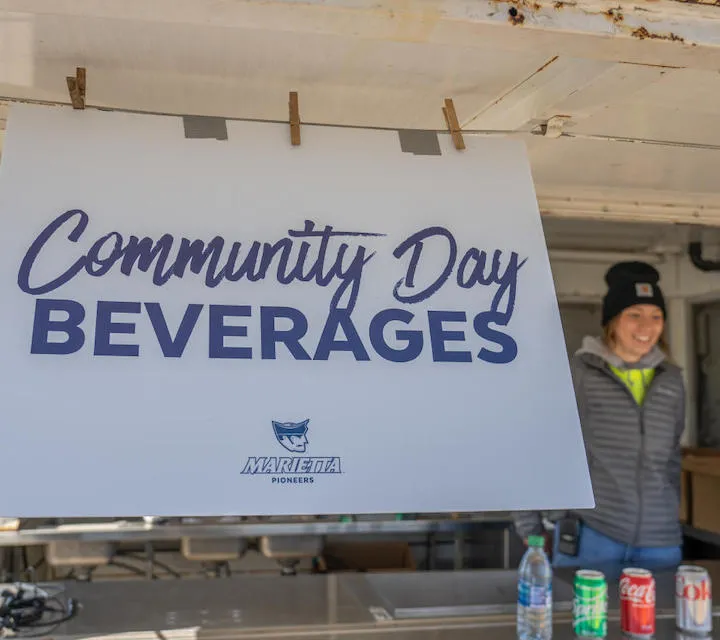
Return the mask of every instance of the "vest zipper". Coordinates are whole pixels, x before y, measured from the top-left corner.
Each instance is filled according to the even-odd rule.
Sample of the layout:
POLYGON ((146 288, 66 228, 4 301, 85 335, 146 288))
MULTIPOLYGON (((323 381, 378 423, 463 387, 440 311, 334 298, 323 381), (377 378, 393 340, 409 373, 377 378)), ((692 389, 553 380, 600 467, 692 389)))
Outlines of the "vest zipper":
MULTIPOLYGON (((644 413, 644 401, 642 406, 638 404, 640 424, 640 446, 639 457, 636 474, 638 490, 638 517, 636 523, 635 533, 633 539, 633 546, 637 546, 637 542, 640 534, 643 516, 643 492, 642 488, 643 484, 642 479, 644 462, 645 436, 644 413)), ((647 394, 649 388, 646 392, 645 400, 647 400, 647 394)))
POLYGON ((635 530, 633 538, 633 546, 636 546, 642 524, 643 506, 642 476, 645 445, 645 438, 644 409, 650 396, 651 391, 657 379, 659 373, 657 370, 648 388, 646 389, 642 405, 638 404, 634 396, 626 384, 611 370, 606 367, 602 368, 613 380, 622 386, 625 391, 630 397, 638 413, 640 436, 640 445, 636 469, 636 478, 638 502, 638 514, 635 525, 635 530))

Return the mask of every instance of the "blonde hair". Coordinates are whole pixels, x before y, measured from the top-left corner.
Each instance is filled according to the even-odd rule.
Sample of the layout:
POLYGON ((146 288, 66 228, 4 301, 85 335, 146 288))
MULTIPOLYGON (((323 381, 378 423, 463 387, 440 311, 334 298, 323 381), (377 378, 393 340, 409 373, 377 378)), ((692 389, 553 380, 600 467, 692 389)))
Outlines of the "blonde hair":
MULTIPOLYGON (((609 349, 613 350, 616 342, 615 337, 615 330, 619 317, 620 316, 616 316, 610 320, 610 321, 603 329, 602 340, 609 349)), ((665 355, 668 361, 672 363, 672 357, 669 344, 666 337, 666 329, 665 326, 658 340, 657 345, 665 355)))

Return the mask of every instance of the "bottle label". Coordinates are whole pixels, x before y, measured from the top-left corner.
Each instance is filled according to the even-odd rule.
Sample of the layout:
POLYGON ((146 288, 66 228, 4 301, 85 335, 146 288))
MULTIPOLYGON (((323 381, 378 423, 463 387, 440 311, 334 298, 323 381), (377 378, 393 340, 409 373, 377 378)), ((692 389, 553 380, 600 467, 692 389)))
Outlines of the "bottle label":
POLYGON ((532 586, 528 583, 521 580, 518 586, 518 602, 521 606, 533 609, 543 609, 551 605, 552 601, 552 593, 551 586, 532 586))

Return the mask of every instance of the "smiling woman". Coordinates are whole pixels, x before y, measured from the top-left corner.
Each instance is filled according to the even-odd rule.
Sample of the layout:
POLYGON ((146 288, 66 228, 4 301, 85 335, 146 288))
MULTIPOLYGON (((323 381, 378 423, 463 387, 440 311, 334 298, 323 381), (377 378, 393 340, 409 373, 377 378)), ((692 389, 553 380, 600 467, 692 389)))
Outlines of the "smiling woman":
POLYGON ((624 361, 628 363, 636 362, 646 355, 657 345, 668 356, 669 351, 664 334, 665 322, 664 313, 658 306, 651 304, 638 304, 626 309, 608 323, 604 328, 603 337, 606 344, 624 361))
MULTIPOLYGON (((679 518, 680 466, 680 439, 684 429, 684 387, 680 370, 670 362, 663 335, 665 324, 665 300, 658 284, 659 274, 652 266, 638 262, 624 262, 612 266, 605 275, 608 291, 603 301, 602 338, 588 337, 571 361, 575 390, 596 503, 594 510, 570 513, 559 522, 553 545, 553 565, 605 569, 609 567, 633 565, 651 569, 667 568, 678 564, 682 558, 679 518)), ((539 514, 518 513, 515 527, 523 537, 543 531, 539 514)))

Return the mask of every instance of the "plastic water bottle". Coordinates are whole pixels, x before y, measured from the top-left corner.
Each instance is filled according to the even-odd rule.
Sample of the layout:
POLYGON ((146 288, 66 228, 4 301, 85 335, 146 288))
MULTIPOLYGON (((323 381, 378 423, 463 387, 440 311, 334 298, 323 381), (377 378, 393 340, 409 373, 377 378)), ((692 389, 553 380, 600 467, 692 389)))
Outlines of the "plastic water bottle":
POLYGON ((541 536, 530 536, 528 540, 528 548, 520 562, 518 586, 517 629, 519 640, 550 640, 552 633, 552 569, 544 548, 545 539, 541 536))

